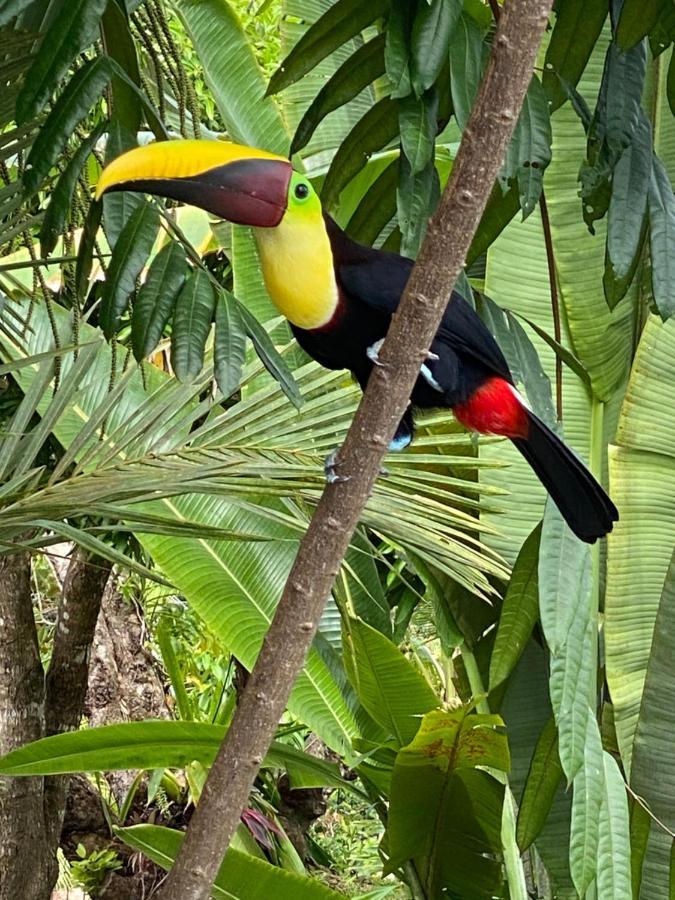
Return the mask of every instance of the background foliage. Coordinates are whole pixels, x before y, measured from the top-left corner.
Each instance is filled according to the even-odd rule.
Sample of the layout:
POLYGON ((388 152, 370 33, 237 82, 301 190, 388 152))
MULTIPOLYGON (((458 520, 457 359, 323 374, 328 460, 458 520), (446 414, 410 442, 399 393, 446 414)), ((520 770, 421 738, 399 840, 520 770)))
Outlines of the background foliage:
MULTIPOLYGON (((669 0, 558 0, 513 140, 458 286, 491 327, 533 409, 558 429, 609 488, 622 517, 604 547, 582 545, 572 536, 522 460, 501 440, 471 437, 447 415, 427 416, 412 451, 391 460, 368 506, 251 802, 252 810, 222 868, 216 895, 243 897, 254 878, 282 897, 330 897, 340 889, 369 896, 455 897, 670 898, 674 889, 675 775, 672 758, 672 563, 675 544, 674 363, 675 131, 675 14, 669 0), (315 825, 302 860, 280 824, 280 782, 297 789, 325 788, 343 825, 330 841, 326 823, 315 825), (361 817, 371 852, 347 873, 343 845, 358 856, 351 816, 361 817), (310 731, 329 749, 328 761, 306 752, 310 731), (373 873, 376 840, 384 881, 373 873)), ((111 560, 150 621, 150 641, 171 686, 174 721, 131 723, 50 737, 12 752, 0 764, 1 773, 19 775, 147 769, 149 809, 171 796, 182 811, 198 801, 201 783, 236 702, 237 670, 251 668, 322 482, 321 460, 345 432, 359 395, 344 373, 325 372, 301 355, 263 289, 251 234, 192 211, 121 193, 95 204, 91 192, 103 162, 138 142, 179 136, 234 140, 289 154, 319 188, 324 206, 356 239, 414 256, 447 177, 487 59, 499 5, 478 0, 280 0, 259 5, 210 0, 62 3, 2 0, 0 8, 0 348, 2 356, 0 535, 7 552, 68 540, 111 560), (189 610, 157 595, 187 599, 189 610)), ((125 803, 114 812, 115 838, 167 868, 179 845, 182 813, 132 824, 125 803)))

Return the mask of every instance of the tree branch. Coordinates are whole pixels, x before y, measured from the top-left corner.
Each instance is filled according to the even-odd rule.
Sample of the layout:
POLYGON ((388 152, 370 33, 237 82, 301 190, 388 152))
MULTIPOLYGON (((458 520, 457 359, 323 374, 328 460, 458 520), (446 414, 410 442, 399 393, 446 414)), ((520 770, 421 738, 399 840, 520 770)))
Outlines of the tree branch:
POLYGON ((206 900, 262 760, 282 714, 294 682, 301 669, 322 610, 376 478, 381 461, 406 405, 468 250, 500 168, 530 80, 538 46, 553 0, 509 0, 502 13, 492 48, 490 62, 459 149, 451 177, 439 207, 430 224, 418 258, 380 354, 382 365, 375 368, 339 455, 337 470, 350 480, 327 485, 300 547, 273 621, 233 721, 213 765, 176 862, 159 895, 162 900, 206 900))
MULTIPOLYGON (((554 337, 558 344, 562 344, 561 319, 560 306, 558 293, 557 276, 551 228, 545 193, 542 187, 539 203, 546 250, 554 331, 554 337)), ((555 358, 556 409, 558 422, 563 421, 562 366, 562 359, 557 352, 555 358)))

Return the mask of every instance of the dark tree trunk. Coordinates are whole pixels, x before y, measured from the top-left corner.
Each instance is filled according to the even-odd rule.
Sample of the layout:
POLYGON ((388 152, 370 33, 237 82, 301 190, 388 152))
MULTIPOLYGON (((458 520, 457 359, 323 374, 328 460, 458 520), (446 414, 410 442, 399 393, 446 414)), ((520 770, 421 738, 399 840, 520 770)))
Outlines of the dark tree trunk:
MULTIPOLYGON (((77 728, 82 714, 86 690, 89 655, 102 595, 110 573, 110 563, 75 549, 69 566, 60 599, 51 664, 46 680, 41 663, 32 603, 30 557, 22 553, 0 556, 0 755, 46 735, 77 728)), ((67 778, 0 778, 0 900, 48 900, 59 873, 56 858, 67 788, 67 778)))
MULTIPOLYGON (((0 753, 4 754, 44 735, 44 676, 41 664, 32 607, 30 556, 23 554, 12 554, 0 558, 0 738, 0 753)), ((43 799, 44 783, 42 778, 0 778, 0 900, 47 900, 57 876, 55 847, 48 847, 43 799)))
MULTIPOLYGON (((64 580, 57 618, 52 655, 46 679, 45 718, 45 736, 77 729, 82 716, 87 689, 90 655, 102 599, 113 566, 107 561, 76 548, 74 552, 64 580)), ((65 776, 45 779, 45 818, 49 843, 55 850, 59 841, 70 777, 65 776)))

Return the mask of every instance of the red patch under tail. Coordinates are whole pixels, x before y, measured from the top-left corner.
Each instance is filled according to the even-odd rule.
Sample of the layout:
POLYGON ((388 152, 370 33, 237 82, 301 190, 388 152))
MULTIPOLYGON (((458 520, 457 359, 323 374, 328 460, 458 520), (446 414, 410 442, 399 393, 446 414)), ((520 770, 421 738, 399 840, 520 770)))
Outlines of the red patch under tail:
POLYGON ((491 377, 473 393, 466 402, 453 407, 454 416, 466 427, 479 432, 499 435, 511 438, 527 438, 529 433, 529 420, 527 411, 511 384, 499 377, 491 377))

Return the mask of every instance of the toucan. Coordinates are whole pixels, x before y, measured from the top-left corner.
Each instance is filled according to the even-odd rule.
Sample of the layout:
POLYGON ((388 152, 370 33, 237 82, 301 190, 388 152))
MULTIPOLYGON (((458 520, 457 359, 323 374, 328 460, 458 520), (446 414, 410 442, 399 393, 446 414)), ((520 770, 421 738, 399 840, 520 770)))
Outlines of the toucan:
MULTIPOLYGON (((378 359, 378 351, 412 270, 413 261, 400 255, 364 246, 351 239, 323 209, 309 178, 294 169, 288 159, 268 152, 224 141, 173 140, 135 148, 114 159, 103 171, 97 184, 97 198, 109 191, 145 192, 195 205, 224 220, 254 228, 264 283, 273 302, 287 320, 299 345, 325 368, 350 370, 363 390, 378 359)), ((414 409, 450 408, 458 420, 470 430, 508 437, 534 470, 575 535, 590 543, 610 532, 619 514, 605 491, 572 450, 532 412, 517 391, 508 364, 495 339, 469 303, 453 291, 411 395, 411 401, 397 429, 390 449, 403 450, 414 437, 414 409)))

